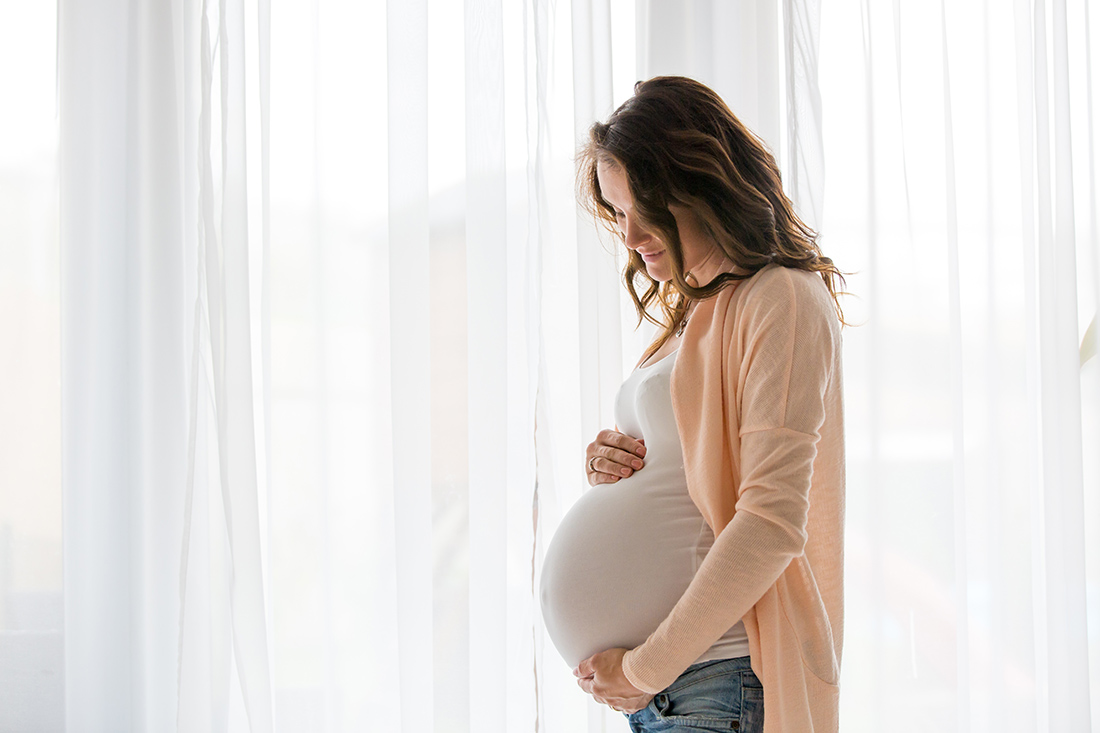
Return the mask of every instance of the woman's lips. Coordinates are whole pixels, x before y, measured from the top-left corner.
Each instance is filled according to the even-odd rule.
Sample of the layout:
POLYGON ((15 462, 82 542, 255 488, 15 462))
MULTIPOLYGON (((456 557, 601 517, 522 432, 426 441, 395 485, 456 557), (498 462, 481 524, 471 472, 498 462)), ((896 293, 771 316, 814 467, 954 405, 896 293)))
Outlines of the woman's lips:
POLYGON ((664 250, 653 253, 640 253, 644 260, 648 262, 654 261, 659 258, 664 254, 664 250))

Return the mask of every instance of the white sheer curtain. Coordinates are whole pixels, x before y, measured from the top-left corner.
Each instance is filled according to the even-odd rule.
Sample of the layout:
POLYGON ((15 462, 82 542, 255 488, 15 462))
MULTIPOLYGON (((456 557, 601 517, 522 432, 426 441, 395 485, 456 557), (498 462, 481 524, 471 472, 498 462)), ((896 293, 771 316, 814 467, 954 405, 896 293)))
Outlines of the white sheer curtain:
MULTIPOLYGON (((612 717, 588 703, 544 641, 532 597, 542 523, 579 491, 578 428, 591 378, 579 334, 597 342, 587 299, 595 286, 603 293, 598 323, 621 320, 614 264, 577 222, 571 177, 576 131, 609 112, 635 81, 634 10, 630 3, 353 2, 276 3, 229 0, 154 5, 117 1, 60 4, 62 404, 65 547, 65 712, 70 729, 231 730, 563 730, 612 717)), ((606 386, 621 376, 621 359, 597 371, 606 386)))
POLYGON ((1084 336, 1098 306, 1095 74, 1096 13, 1082 0, 1023 0, 1011 3, 825 3, 821 20, 820 66, 826 171, 822 242, 843 268, 853 271, 849 315, 860 326, 846 330, 849 470, 847 620, 842 718, 850 731, 917 730, 929 724, 959 731, 1100 729, 1098 605, 1100 493, 1100 365, 1084 336))
MULTIPOLYGON (((534 0, 530 2, 198 0, 60 2, 57 9, 61 237, 5 233, 0 285, 6 355, 0 373, 25 382, 46 412, 60 361, 60 457, 64 528, 64 617, 52 620, 51 524, 60 525, 48 456, 56 424, 28 420, 5 384, 0 428, 0 684, 0 729, 103 730, 625 731, 621 717, 587 701, 543 634, 534 600, 541 554, 559 519, 584 489, 582 447, 611 420, 612 395, 646 341, 621 290, 615 251, 575 208, 572 157, 583 130, 628 96, 637 77, 685 72, 712 84, 777 153, 791 193, 849 279, 846 355, 849 442, 848 605, 842 718, 844 731, 918 730, 928 722, 957 731, 1088 730, 1099 707, 1100 361, 1095 355, 1100 266, 1097 246, 1092 43, 1098 23, 1085 0, 945 3, 534 0), (60 350, 25 334, 49 330, 51 308, 60 308, 60 350)), ((49 220, 53 154, 46 145, 33 164, 4 153, 5 206, 49 220)))
POLYGON ((231 715, 247 717, 252 730, 272 729, 272 696, 260 524, 257 446, 262 444, 258 416, 259 316, 251 261, 261 258, 266 225, 250 208, 265 192, 249 165, 250 140, 260 138, 245 126, 266 103, 265 83, 257 83, 249 52, 264 62, 266 6, 239 4, 60 3, 58 25, 61 186, 62 469, 65 537, 65 712, 69 729, 224 730, 231 715))

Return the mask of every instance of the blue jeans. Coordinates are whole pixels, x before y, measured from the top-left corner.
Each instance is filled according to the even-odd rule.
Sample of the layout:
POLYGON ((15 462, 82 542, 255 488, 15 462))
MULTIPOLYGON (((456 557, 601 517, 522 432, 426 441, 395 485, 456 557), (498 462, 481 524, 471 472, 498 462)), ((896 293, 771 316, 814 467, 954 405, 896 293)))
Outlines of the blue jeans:
POLYGON ((741 733, 759 733, 763 731, 764 715, 762 684, 750 668, 749 656, 698 663, 691 666, 666 689, 654 697, 647 707, 627 716, 632 733, 697 733, 701 731, 737 731, 741 733))

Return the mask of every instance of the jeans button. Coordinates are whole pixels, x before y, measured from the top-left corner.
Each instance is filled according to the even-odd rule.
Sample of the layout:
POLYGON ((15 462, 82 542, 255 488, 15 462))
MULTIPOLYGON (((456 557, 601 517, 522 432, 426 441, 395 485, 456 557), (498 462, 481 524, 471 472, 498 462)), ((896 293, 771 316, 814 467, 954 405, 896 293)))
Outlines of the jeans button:
POLYGON ((730 723, 730 725, 731 729, 735 730, 739 730, 739 721, 735 720, 730 723))

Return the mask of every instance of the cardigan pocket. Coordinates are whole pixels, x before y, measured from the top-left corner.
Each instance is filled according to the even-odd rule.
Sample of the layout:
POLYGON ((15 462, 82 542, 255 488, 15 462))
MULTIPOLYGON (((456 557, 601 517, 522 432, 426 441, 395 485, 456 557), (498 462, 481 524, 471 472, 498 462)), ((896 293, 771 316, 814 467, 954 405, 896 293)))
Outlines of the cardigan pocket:
POLYGON ((836 656, 832 628, 827 611, 811 572, 803 556, 794 559, 776 583, 780 605, 787 622, 798 642, 804 667, 822 682, 835 687, 839 682, 839 661, 836 656))

